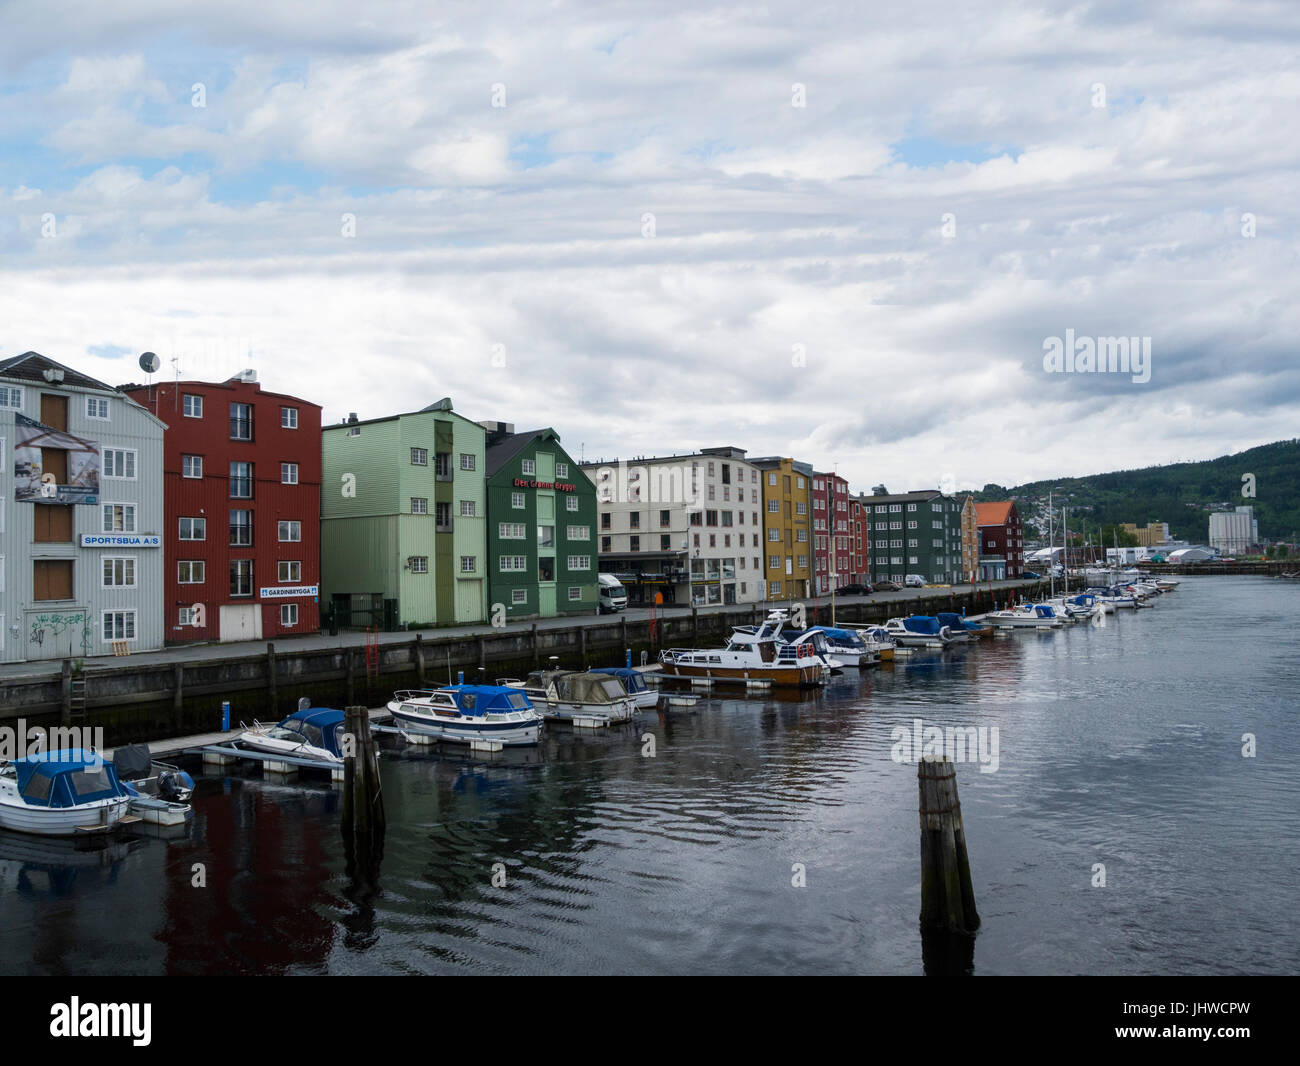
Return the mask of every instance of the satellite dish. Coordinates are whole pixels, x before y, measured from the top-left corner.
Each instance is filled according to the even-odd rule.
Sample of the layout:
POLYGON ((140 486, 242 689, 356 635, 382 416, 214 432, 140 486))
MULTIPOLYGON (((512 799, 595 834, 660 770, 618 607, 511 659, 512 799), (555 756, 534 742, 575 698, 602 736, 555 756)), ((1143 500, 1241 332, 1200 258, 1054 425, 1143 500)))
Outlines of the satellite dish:
POLYGON ((153 374, 159 369, 160 363, 159 357, 154 352, 144 352, 139 359, 139 365, 143 371, 149 374, 153 374))

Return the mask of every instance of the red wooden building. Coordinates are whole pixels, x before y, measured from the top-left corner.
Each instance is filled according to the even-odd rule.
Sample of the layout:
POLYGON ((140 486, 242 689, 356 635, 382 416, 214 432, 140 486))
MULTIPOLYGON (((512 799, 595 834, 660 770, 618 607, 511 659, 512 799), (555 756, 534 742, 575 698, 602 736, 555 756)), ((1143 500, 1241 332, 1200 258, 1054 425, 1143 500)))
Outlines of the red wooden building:
POLYGON ((832 587, 841 588, 851 582, 853 539, 849 525, 848 482, 834 473, 817 473, 813 474, 811 500, 814 547, 814 595, 828 594, 832 587))
POLYGON ((1003 558, 1006 563, 1005 575, 1008 579, 1020 577, 1024 570, 1023 534, 1020 516, 1013 501, 976 503, 976 512, 979 531, 981 559, 990 558, 1003 558))
POLYGON ((123 390, 168 425, 164 433, 165 601, 168 642, 265 639, 319 631, 319 556, 321 452, 321 407, 295 397, 263 391, 250 370, 222 383, 180 381, 148 386, 127 386, 123 390))
POLYGON ((855 584, 870 584, 870 524, 865 507, 856 496, 850 498, 848 504, 849 526, 851 532, 852 554, 850 581, 855 584))

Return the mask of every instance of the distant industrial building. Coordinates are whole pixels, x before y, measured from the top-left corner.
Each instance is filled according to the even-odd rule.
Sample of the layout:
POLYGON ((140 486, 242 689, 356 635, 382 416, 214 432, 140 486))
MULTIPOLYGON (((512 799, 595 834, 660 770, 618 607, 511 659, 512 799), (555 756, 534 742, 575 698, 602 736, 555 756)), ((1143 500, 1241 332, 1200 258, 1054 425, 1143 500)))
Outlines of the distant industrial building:
POLYGON ((1209 545, 1225 555, 1244 554, 1259 544, 1258 523, 1253 514, 1253 506, 1238 506, 1234 511, 1212 513, 1209 517, 1209 545))

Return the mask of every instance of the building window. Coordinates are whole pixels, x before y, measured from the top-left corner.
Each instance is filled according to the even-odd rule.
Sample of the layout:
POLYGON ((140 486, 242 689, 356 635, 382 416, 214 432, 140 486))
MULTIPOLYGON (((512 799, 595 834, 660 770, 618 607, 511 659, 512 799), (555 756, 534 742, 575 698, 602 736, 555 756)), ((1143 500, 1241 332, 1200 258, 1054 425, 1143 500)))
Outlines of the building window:
POLYGON ((609 512, 603 512, 601 515, 601 530, 607 530, 611 529, 611 516, 609 512))
POLYGON ((280 561, 278 564, 278 572, 277 577, 279 583, 299 583, 301 580, 301 561, 280 561))
POLYGON ((566 532, 569 540, 591 540, 591 528, 588 526, 568 526, 566 532))
POLYGON ((444 532, 451 531, 453 527, 451 512, 451 504, 448 502, 435 502, 435 514, 436 532, 444 532))
POLYGON ((295 485, 299 483, 299 466, 297 463, 281 462, 281 484, 295 485))
POLYGON ((555 474, 557 478, 568 478, 568 464, 557 462, 555 468, 555 474))
POLYGON ((183 394, 183 413, 184 417, 193 418, 203 418, 203 399, 202 395, 187 394, 183 394))
POLYGON ((130 557, 119 558, 105 557, 102 561, 102 570, 103 574, 102 587, 106 588, 129 587, 135 587, 136 583, 135 570, 135 559, 130 557))
POLYGON ((189 627, 194 625, 195 611, 194 607, 180 607, 178 614, 178 623, 180 627, 189 627))
POLYGON ((537 546, 540 548, 554 548, 554 525, 537 525, 537 546))
POLYGON ((0 408, 23 410, 23 389, 19 387, 0 384, 0 408))
POLYGON ((568 496, 565 501, 566 503, 566 511, 575 512, 579 510, 579 499, 575 496, 568 496))
POLYGON ((549 583, 554 581, 554 566, 555 560, 551 557, 543 557, 538 559, 538 581, 541 582, 549 583))
MULTIPOLYGON (((768 476, 768 485, 774 487, 777 485, 777 476, 775 472, 771 472, 768 476)), ((780 582, 776 583, 779 589, 779 583, 780 582)))
POLYGON ((109 409, 107 398, 87 397, 86 404, 86 417, 90 419, 107 421, 109 418, 109 409))
POLYGON ((281 428, 295 430, 298 428, 298 409, 293 407, 281 407, 281 428))
POLYGON ((463 471, 474 471, 476 468, 475 455, 471 453, 461 453, 460 458, 460 469, 463 471))
POLYGON ((460 573, 465 574, 471 574, 476 572, 476 557, 472 556, 460 556, 460 573))
POLYGON ((634 511, 629 513, 629 529, 640 529, 640 511, 634 511))
POLYGON ((462 500, 460 504, 460 513, 461 517, 476 517, 476 501, 470 501, 462 500))
POLYGON ((662 534, 660 538, 660 551, 669 551, 671 548, 671 534, 662 534))
POLYGON ((203 456, 182 455, 182 474, 184 478, 197 479, 201 479, 203 475, 203 456))
MULTIPOLYGON (((202 541, 206 539, 206 518, 194 518, 180 517, 178 539, 184 541, 202 541)), ((134 518, 132 514, 132 528, 134 525, 134 518)), ((109 507, 105 506, 106 513, 109 507)))
POLYGON ((581 600, 581 587, 575 586, 568 587, 568 597, 569 601, 577 601, 581 600))
POLYGON ((132 449, 115 449, 105 448, 102 453, 102 473, 105 478, 124 480, 134 480, 136 476, 136 451, 132 449))
POLYGON ((105 611, 102 615, 102 642, 109 643, 115 641, 132 641, 136 639, 135 616, 135 610, 126 610, 122 611, 105 611))
POLYGON ((409 561, 411 573, 428 573, 428 556, 412 556, 409 561))
POLYGON ((280 622, 283 627, 289 627, 296 626, 298 622, 299 612, 298 604, 288 603, 280 606, 280 622))
POLYGON ((301 522, 294 520, 282 520, 278 522, 278 540, 283 543, 301 541, 301 522))
POLYGON ((527 600, 527 590, 522 588, 511 589, 511 594, 512 604, 519 605, 526 604, 527 600))
POLYGON ((522 474, 525 475, 535 475, 535 460, 531 459, 524 459, 521 464, 522 474))
POLYGON ((567 568, 572 571, 591 569, 591 557, 588 555, 570 555, 567 559, 567 568))
POLYGON ((435 458, 435 479, 451 480, 452 476, 450 464, 450 453, 436 453, 435 458))
POLYGON ((201 560, 179 560, 178 565, 178 584, 203 584, 205 579, 205 562, 201 560))
POLYGON ((229 565, 230 575, 230 596, 249 597, 253 595, 253 579, 252 560, 232 560, 229 565))
POLYGON ((769 513, 779 513, 779 501, 776 499, 769 499, 767 509, 769 513))
POLYGON ((603 553, 609 553, 611 549, 612 538, 608 536, 602 536, 600 543, 600 551, 603 553))
POLYGON ((230 524, 230 546, 251 546, 253 542, 253 512, 248 510, 231 510, 229 514, 230 524))
POLYGON ((770 582, 770 595, 774 598, 781 596, 782 582, 778 580, 770 582))
POLYGON ((115 504, 107 503, 102 505, 102 532, 122 532, 131 533, 136 531, 136 507, 132 504, 115 504))
POLYGON ((526 523, 499 523, 498 532, 499 539, 526 539, 526 523))
POLYGON ((253 463, 235 461, 230 463, 229 479, 230 499, 253 499, 253 463))
POLYGON ((410 460, 411 464, 416 465, 426 466, 428 461, 428 454, 427 449, 412 447, 410 450, 410 460))
POLYGON ((499 570, 502 572, 522 572, 526 570, 527 564, 527 560, 526 556, 520 555, 514 556, 499 556, 499 570))
POLYGON ((525 502, 525 495, 521 492, 513 492, 511 495, 511 505, 513 509, 524 509, 526 505, 525 502))
POLYGON ((636 552, 640 551, 640 538, 638 535, 634 535, 629 538, 630 543, 629 548, 630 551, 636 552))
POLYGON ((428 498, 411 498, 411 513, 418 515, 428 515, 428 498))
POLYGON ((233 402, 230 405, 230 439, 251 441, 253 437, 253 405, 233 402))

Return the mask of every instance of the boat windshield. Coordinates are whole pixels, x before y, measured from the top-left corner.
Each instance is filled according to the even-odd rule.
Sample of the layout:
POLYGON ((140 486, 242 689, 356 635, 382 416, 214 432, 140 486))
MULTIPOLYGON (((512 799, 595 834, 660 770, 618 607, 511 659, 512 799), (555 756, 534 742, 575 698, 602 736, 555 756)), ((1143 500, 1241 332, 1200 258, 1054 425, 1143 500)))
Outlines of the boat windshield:
POLYGON ((110 776, 106 765, 102 764, 98 766, 89 766, 82 770, 68 774, 76 794, 79 799, 94 797, 98 794, 115 791, 113 782, 110 776))
POLYGON ((609 678, 608 680, 602 681, 600 687, 611 700, 616 700, 624 698, 627 693, 621 681, 616 678, 609 678))

